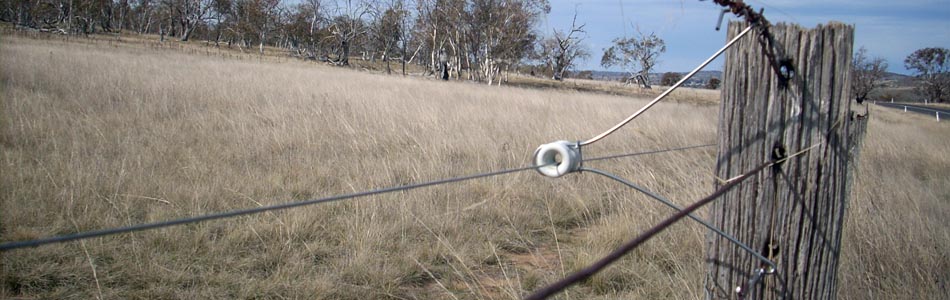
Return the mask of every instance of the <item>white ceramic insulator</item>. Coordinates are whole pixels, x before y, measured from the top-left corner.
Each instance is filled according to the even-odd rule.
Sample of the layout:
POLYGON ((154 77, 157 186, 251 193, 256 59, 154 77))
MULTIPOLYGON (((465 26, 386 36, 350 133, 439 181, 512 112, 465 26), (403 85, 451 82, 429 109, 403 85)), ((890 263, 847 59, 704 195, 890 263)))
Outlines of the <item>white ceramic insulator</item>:
POLYGON ((543 175, 556 178, 579 169, 581 165, 581 152, 578 143, 561 140, 546 144, 541 145, 535 152, 534 159, 535 166, 544 166, 537 169, 543 175), (558 162, 558 156, 560 159, 558 162))

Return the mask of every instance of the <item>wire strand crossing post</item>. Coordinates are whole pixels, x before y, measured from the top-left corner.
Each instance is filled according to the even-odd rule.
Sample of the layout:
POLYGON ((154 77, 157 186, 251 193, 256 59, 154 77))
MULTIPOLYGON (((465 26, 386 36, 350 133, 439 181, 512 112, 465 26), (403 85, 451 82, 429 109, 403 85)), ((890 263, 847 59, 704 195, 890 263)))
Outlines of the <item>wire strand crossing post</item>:
POLYGON ((745 35, 753 29, 752 25, 747 27, 747 28, 737 35, 733 37, 730 41, 719 50, 673 85, 659 95, 653 100, 637 111, 606 131, 594 137, 579 143, 579 146, 585 146, 591 144, 600 140, 616 131, 649 109, 667 96, 675 90, 723 53, 730 48, 745 35))
MULTIPOLYGON (((773 39, 769 46, 778 49, 765 49, 756 38, 745 38, 727 52, 723 74, 716 175, 720 178, 730 178, 754 163, 771 158, 782 162, 743 185, 727 193, 710 207, 710 222, 733 237, 746 243, 777 264, 776 276, 763 277, 755 274, 763 267, 760 261, 716 234, 706 233, 706 252, 707 271, 705 291, 707 299, 735 299, 740 296, 749 299, 834 299, 837 291, 836 276, 841 243, 841 233, 855 166, 867 119, 851 111, 850 72, 854 28, 845 24, 833 23, 808 30, 795 25, 779 25, 755 30, 769 30, 773 39), (779 159, 787 153, 799 152, 807 148, 812 150, 789 159, 779 159), (780 286, 775 278, 784 278, 787 290, 780 286), (782 53, 787 56, 771 58, 768 53, 782 53)), ((728 28, 729 38, 737 35, 747 24, 733 21, 728 28)))
POLYGON ((527 296, 525 300, 536 300, 545 299, 562 291, 570 286, 590 277, 602 270, 668 227, 672 225, 701 207, 717 199, 730 190, 772 165, 772 162, 766 162, 740 175, 736 176, 734 180, 724 184, 711 194, 703 199, 697 201, 662 221, 658 224, 637 236, 637 237, 625 243, 615 250, 591 265, 579 270, 556 282, 542 288, 527 296))
MULTIPOLYGON (((598 169, 588 168, 582 168, 581 171, 589 172, 607 177, 636 190, 648 196, 657 200, 663 204, 677 211, 682 211, 682 208, 675 204, 671 201, 659 195, 640 186, 614 175, 598 169)), ((719 229, 693 214, 688 214, 687 216, 712 231, 721 236, 760 260, 763 264, 768 265, 770 269, 774 270, 776 267, 774 263, 760 254, 755 250, 725 233, 719 229)))

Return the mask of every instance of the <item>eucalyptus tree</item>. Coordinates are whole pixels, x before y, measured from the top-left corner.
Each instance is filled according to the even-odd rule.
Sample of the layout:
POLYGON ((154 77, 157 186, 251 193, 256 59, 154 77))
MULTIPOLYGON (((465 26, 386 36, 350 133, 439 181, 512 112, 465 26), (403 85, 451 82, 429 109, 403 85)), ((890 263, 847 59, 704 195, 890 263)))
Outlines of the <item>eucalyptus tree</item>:
POLYGON ((650 72, 657 63, 659 55, 666 51, 665 41, 654 33, 644 34, 638 29, 637 36, 628 38, 617 38, 613 40, 613 45, 605 49, 601 60, 601 65, 606 68, 614 66, 619 66, 628 72, 632 77, 636 77, 643 86, 649 87, 648 80, 650 72))

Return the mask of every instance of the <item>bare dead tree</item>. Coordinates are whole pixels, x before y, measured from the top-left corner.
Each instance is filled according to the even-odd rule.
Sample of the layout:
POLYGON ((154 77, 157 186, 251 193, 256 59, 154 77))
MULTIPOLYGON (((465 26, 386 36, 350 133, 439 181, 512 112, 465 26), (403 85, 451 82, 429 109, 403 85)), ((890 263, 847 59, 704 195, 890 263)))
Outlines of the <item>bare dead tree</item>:
POLYGON ((336 3, 337 16, 332 19, 329 29, 333 37, 338 43, 338 56, 336 64, 344 66, 349 66, 349 60, 350 50, 354 41, 366 33, 367 27, 363 19, 369 12, 369 7, 365 1, 342 0, 336 3))
POLYGON ((386 65, 387 74, 391 74, 391 67, 390 63, 392 54, 397 50, 397 45, 401 40, 404 35, 402 31, 404 29, 403 25, 408 17, 408 13, 402 0, 391 0, 389 1, 382 1, 370 6, 369 13, 372 19, 369 30, 370 39, 369 43, 374 52, 373 56, 374 60, 377 55, 383 60, 386 65))
POLYGON ((408 57, 408 50, 415 37, 414 32, 412 29, 411 11, 408 3, 405 3, 404 0, 398 0, 398 7, 405 12, 405 16, 400 20, 399 27, 399 38, 401 54, 401 59, 400 59, 402 75, 407 76, 406 64, 411 62, 414 57, 408 57))
POLYGON ((563 80, 564 72, 573 67, 577 59, 587 57, 589 57, 589 52, 585 49, 581 43, 586 35, 584 28, 586 24, 576 24, 577 12, 575 11, 571 27, 567 32, 555 29, 552 35, 542 41, 541 48, 542 56, 545 60, 547 65, 551 70, 553 74, 551 79, 558 80, 563 80))
POLYGON ((199 26, 207 19, 213 3, 211 0, 177 0, 169 4, 175 9, 175 15, 181 28, 180 41, 188 41, 195 29, 199 26))
POLYGON ((853 55, 852 65, 852 92, 858 104, 862 103, 873 90, 881 86, 881 81, 884 77, 888 64, 883 58, 878 57, 868 58, 866 48, 862 47, 853 55))

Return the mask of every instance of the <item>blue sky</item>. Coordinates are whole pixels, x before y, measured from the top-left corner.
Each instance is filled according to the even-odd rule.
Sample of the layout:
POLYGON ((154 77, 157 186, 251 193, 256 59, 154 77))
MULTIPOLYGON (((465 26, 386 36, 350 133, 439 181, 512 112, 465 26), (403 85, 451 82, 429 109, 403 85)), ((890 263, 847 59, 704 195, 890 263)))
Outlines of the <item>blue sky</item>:
MULTIPOLYGON (((578 23, 585 23, 587 32, 585 43, 591 53, 591 57, 578 65, 578 69, 604 70, 599 64, 603 49, 609 47, 613 38, 634 35, 636 25, 645 33, 655 32, 667 42, 667 52, 660 57, 660 63, 655 70, 660 72, 673 71, 683 72, 691 70, 725 43, 725 31, 714 31, 720 8, 710 1, 684 0, 550 0, 552 11, 540 25, 549 34, 553 28, 564 29, 569 27, 575 8, 578 12, 578 23)), ((746 0, 748 4, 757 9, 764 8, 766 17, 773 23, 783 22, 800 24, 809 27, 830 21, 836 21, 855 25, 855 49, 861 46, 866 47, 870 55, 885 58, 889 64, 889 72, 912 74, 904 68, 903 59, 917 49, 928 47, 941 47, 950 48, 950 0, 873 0, 855 1, 831 0, 746 0)), ((721 70, 721 59, 705 69, 709 70, 721 70)))

